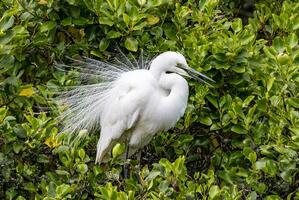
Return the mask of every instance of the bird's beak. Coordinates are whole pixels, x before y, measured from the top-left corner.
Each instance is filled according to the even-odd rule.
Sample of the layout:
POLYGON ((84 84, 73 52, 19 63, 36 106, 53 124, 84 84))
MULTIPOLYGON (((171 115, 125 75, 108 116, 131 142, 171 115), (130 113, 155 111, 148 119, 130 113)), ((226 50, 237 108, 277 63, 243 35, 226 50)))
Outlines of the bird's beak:
POLYGON ((206 84, 210 86, 212 86, 211 83, 215 83, 215 81, 203 74, 195 70, 187 65, 177 65, 177 69, 178 68, 186 73, 182 74, 181 72, 180 74, 188 77, 198 81, 206 84))
POLYGON ((186 68, 185 66, 185 69, 189 76, 194 79, 198 81, 206 84, 211 86, 210 82, 215 83, 215 81, 203 74, 187 66, 186 68))

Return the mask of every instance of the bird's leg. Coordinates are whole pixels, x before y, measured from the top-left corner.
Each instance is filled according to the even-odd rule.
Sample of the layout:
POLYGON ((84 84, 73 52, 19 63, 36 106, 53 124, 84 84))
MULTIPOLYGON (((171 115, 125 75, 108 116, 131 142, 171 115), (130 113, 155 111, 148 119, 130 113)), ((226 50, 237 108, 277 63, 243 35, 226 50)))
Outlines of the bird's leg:
POLYGON ((126 161, 129 157, 129 143, 127 139, 126 150, 126 161))
POLYGON ((126 143, 126 153, 125 151, 126 155, 125 157, 124 172, 124 179, 127 179, 128 177, 128 164, 129 150, 129 142, 127 138, 126 143))
POLYGON ((141 159, 142 151, 140 151, 142 150, 138 151, 136 155, 137 159, 139 161, 139 165, 141 163, 141 159))
POLYGON ((142 180, 140 176, 140 173, 141 169, 140 171, 141 162, 142 150, 139 150, 137 153, 137 159, 139 162, 139 163, 137 167, 138 167, 138 171, 137 175, 138 181, 141 185, 142 181, 142 180))

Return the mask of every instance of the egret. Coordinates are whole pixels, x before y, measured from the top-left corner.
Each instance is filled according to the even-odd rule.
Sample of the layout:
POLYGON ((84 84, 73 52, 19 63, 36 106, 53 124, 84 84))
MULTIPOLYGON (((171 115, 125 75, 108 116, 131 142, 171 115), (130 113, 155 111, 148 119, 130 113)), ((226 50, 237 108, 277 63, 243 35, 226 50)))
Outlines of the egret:
POLYGON ((105 162, 110 157, 110 153, 114 145, 118 142, 126 142, 128 149, 126 155, 130 157, 139 149, 148 144, 157 133, 168 130, 176 125, 177 121, 182 117, 186 109, 189 92, 188 84, 184 77, 192 78, 207 84, 213 80, 193 69, 189 67, 184 56, 176 52, 168 51, 161 54, 151 60, 148 65, 142 64, 138 68, 138 63, 120 61, 116 64, 98 61, 88 58, 84 61, 77 60, 78 65, 72 67, 78 70, 83 77, 97 81, 94 83, 76 87, 69 91, 64 92, 58 99, 60 104, 66 105, 66 109, 60 114, 65 124, 63 131, 73 132, 77 132, 83 129, 89 130, 100 126, 100 137, 97 144, 96 163, 105 162))

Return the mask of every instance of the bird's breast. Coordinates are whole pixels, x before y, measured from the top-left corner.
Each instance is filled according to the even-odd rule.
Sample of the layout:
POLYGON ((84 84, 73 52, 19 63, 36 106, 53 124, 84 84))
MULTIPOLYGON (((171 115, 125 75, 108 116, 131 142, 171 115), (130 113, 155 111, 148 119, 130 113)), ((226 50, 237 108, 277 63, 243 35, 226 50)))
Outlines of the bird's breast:
POLYGON ((144 122, 151 122, 149 123, 144 123, 147 128, 150 132, 158 132, 167 130, 175 126, 178 121, 184 114, 187 105, 188 95, 188 91, 185 91, 183 95, 174 97, 171 97, 171 95, 166 96, 168 97, 161 96, 161 95, 158 91, 155 95, 154 93, 153 96, 158 96, 152 98, 152 102, 150 104, 144 112, 144 122))

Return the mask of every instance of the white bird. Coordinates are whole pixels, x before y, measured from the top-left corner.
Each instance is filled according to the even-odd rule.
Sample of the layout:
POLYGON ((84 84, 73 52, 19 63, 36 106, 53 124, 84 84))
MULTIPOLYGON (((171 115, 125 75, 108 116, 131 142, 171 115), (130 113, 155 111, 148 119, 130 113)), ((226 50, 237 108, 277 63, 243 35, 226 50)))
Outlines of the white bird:
POLYGON ((116 64, 107 63, 86 58, 86 62, 78 61, 78 66, 72 66, 79 71, 84 78, 95 79, 97 83, 77 87, 61 95, 58 102, 67 106, 61 115, 65 125, 63 131, 70 132, 77 132, 83 129, 92 129, 100 125, 101 129, 100 136, 97 145, 96 163, 100 163, 105 161, 109 158, 111 150, 117 142, 127 142, 128 148, 127 156, 131 156, 139 149, 148 144, 155 135, 160 132, 165 131, 175 126, 177 122, 183 115, 186 109, 189 91, 187 82, 182 76, 194 78, 204 83, 209 83, 204 81, 204 79, 214 82, 211 79, 189 67, 183 55, 179 53, 168 51, 159 55, 150 62, 149 67, 145 67, 142 60, 142 69, 138 68, 138 62, 134 64, 127 59, 128 62, 120 62, 116 64))

